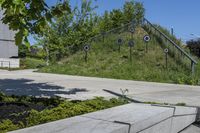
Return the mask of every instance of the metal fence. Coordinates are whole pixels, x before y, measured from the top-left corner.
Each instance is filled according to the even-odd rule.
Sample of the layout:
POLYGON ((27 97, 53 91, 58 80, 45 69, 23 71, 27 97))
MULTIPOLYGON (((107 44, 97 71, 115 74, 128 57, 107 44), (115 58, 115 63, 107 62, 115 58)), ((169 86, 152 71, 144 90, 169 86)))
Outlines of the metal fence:
POLYGON ((10 61, 0 61, 0 65, 2 65, 0 67, 3 68, 8 68, 10 71, 11 65, 10 61), (4 64, 5 62, 6 64, 7 65, 4 64))
POLYGON ((125 24, 116 28, 106 31, 103 31, 95 36, 89 39, 88 40, 87 42, 99 41, 101 39, 103 42, 106 36, 107 37, 109 35, 114 33, 115 34, 119 34, 123 32, 128 31, 132 26, 133 28, 134 23, 133 25, 133 22, 132 22, 125 24))

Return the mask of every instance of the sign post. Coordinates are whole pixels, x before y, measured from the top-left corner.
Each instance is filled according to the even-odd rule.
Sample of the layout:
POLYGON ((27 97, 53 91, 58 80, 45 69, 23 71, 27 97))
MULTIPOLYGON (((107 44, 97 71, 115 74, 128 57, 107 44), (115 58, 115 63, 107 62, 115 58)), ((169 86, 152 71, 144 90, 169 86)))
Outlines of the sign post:
POLYGON ((88 60, 88 53, 90 49, 90 46, 89 45, 85 45, 83 48, 85 52, 85 62, 89 61, 88 60))
POLYGON ((146 53, 148 53, 148 43, 151 39, 150 36, 146 35, 145 35, 143 39, 145 43, 146 47, 145 50, 146 48, 146 53))
POLYGON ((130 31, 131 35, 131 39, 133 39, 133 35, 135 31, 134 27, 131 27, 129 31, 130 31))
POLYGON ((169 51, 167 47, 165 50, 164 48, 165 57, 166 69, 168 68, 168 53, 169 51))
POLYGON ((134 41, 132 40, 131 39, 128 43, 130 50, 130 60, 132 63, 132 49, 134 46, 134 41))
POLYGON ((117 42, 118 44, 118 50, 120 54, 121 48, 122 43, 123 45, 123 41, 120 37, 117 42))

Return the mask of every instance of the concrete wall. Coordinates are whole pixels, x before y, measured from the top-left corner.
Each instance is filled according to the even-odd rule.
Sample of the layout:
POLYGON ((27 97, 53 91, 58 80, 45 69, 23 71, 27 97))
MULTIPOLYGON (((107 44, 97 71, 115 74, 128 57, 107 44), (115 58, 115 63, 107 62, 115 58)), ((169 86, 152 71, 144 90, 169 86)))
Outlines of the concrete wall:
MULTIPOLYGON (((15 44, 15 43, 14 39, 15 41, 14 35, 15 37, 15 32, 10 30, 9 29, 8 25, 3 24, 1 20, 0 22, 0 58, 4 58, 17 57, 18 55, 18 48, 15 44)), ((2 19, 3 13, 4 12, 0 11, 0 20, 2 19)))
POLYGON ((0 58, 0 68, 19 68, 20 67, 20 63, 19 59, 16 59, 12 58, 14 59, 10 58, 0 58))

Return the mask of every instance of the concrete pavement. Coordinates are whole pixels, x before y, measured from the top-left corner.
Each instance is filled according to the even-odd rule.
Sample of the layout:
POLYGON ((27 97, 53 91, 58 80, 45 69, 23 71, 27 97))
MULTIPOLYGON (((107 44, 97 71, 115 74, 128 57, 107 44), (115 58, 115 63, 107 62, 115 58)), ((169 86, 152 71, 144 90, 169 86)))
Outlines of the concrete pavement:
POLYGON ((147 82, 124 80, 120 80, 100 78, 88 77, 74 76, 53 74, 41 73, 32 72, 32 70, 8 71, 0 70, 0 90, 7 94, 24 95, 41 96, 45 97, 58 96, 74 100, 76 99, 81 100, 90 99, 95 97, 100 96, 108 98, 115 97, 114 95, 104 91, 103 89, 110 90, 117 93, 122 94, 121 89, 128 89, 128 93, 125 93, 130 97, 136 100, 150 102, 170 103, 172 104, 181 103, 185 103, 192 106, 200 106, 200 86, 177 85, 173 84, 168 84, 147 82))
POLYGON ((190 126, 186 128, 186 129, 179 133, 200 133, 200 128, 194 125, 190 125, 190 126))

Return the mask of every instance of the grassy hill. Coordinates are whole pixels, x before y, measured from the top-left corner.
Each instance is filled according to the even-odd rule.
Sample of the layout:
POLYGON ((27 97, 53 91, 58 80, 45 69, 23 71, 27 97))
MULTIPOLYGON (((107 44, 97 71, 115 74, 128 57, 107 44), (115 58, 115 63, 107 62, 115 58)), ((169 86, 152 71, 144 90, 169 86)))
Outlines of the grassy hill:
POLYGON ((129 32, 115 33, 110 34, 105 36, 104 42, 102 38, 94 40, 90 45, 91 49, 88 53, 88 60, 86 63, 84 59, 85 52, 82 50, 68 57, 64 58, 58 62, 51 65, 43 68, 38 71, 43 72, 63 74, 75 75, 88 76, 99 77, 120 79, 137 80, 159 82, 177 83, 184 84, 198 84, 198 75, 194 76, 191 76, 191 71, 183 66, 174 61, 172 57, 168 56, 168 68, 166 68, 165 57, 163 50, 157 40, 151 35, 151 40, 148 44, 148 53, 146 53, 145 48, 145 44, 143 40, 143 36, 147 34, 143 29, 138 27, 135 32, 133 36, 135 45, 132 49, 132 62, 130 59, 130 49, 128 46, 128 41, 133 37, 129 32), (119 47, 117 43, 118 38, 121 38, 125 41, 121 47, 121 51, 118 50, 119 47))

